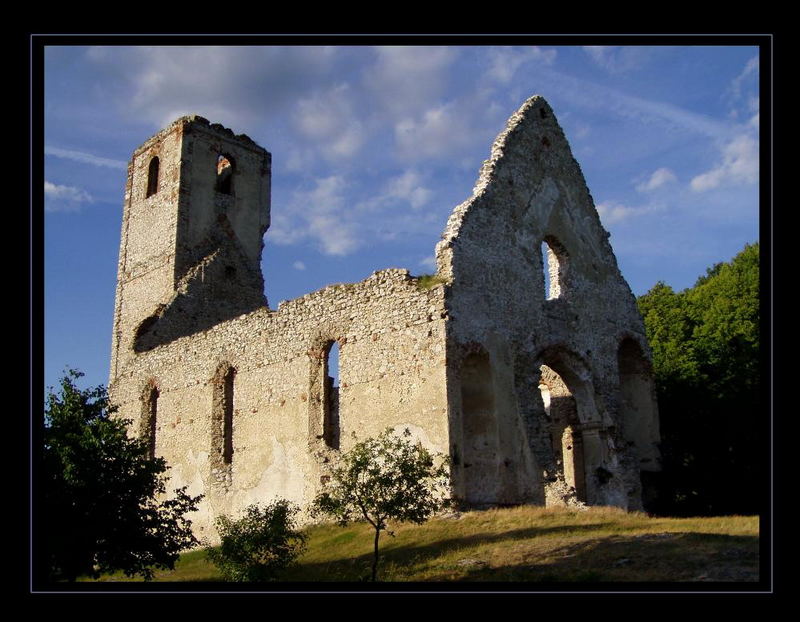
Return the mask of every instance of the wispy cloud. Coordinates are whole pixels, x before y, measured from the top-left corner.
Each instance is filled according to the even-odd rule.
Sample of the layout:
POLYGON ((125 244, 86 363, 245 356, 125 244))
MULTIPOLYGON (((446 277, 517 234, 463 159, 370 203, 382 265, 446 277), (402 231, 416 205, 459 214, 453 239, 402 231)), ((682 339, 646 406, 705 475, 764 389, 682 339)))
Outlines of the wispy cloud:
POLYGON ((648 48, 636 46, 584 46, 583 49, 592 59, 596 64, 607 71, 612 74, 619 74, 631 71, 643 66, 650 54, 648 48))
POLYGON ((306 270, 306 266, 304 262, 298 260, 292 263, 292 265, 295 270, 302 271, 306 270))
POLYGON ((486 74, 487 78, 502 85, 509 84, 520 67, 527 62, 532 61, 551 66, 555 60, 557 53, 555 49, 543 49, 535 46, 526 48, 518 48, 504 47, 491 49, 488 54, 490 66, 486 74))
POLYGON ((677 177, 670 169, 662 167, 653 172, 647 180, 637 185, 636 188, 639 192, 647 192, 652 191, 669 183, 677 181, 677 177))
POLYGON ((541 74, 569 103, 585 109, 602 111, 604 115, 612 114, 648 125, 655 124, 669 130, 686 131, 714 138, 728 138, 734 130, 731 124, 720 121, 709 116, 692 112, 672 104, 629 95, 618 90, 583 79, 579 79, 551 68, 544 67, 539 70, 541 74))
POLYGON ((106 167, 121 170, 127 170, 127 162, 102 157, 83 152, 63 149, 51 146, 45 146, 45 154, 61 158, 67 159, 100 167, 106 167))
POLYGON ((44 184, 45 202, 45 210, 52 212, 75 212, 80 211, 83 203, 92 203, 93 199, 89 193, 76 187, 55 184, 45 180, 44 184))

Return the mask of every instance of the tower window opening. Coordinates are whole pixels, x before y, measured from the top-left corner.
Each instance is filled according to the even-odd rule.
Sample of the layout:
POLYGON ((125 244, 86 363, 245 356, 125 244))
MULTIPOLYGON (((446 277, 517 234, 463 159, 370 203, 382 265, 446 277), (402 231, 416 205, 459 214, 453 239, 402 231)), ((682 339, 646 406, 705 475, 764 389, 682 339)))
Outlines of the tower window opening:
POLYGON ((219 153, 217 160, 216 169, 216 178, 215 191, 220 194, 233 195, 233 188, 232 181, 234 166, 233 158, 219 153))
POLYGON ((148 178, 146 194, 146 198, 152 196, 158 192, 159 162, 159 158, 156 156, 151 159, 148 170, 148 178))

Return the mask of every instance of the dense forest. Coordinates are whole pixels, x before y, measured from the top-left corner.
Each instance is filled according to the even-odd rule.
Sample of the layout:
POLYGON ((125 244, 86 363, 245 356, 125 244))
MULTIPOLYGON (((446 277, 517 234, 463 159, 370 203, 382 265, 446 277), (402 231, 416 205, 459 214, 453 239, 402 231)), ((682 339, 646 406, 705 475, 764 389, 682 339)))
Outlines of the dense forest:
POLYGON ((678 293, 661 281, 637 300, 652 350, 661 426, 663 470, 652 483, 657 495, 650 503, 650 510, 659 514, 684 515, 758 513, 768 492, 769 392, 762 389, 762 361, 760 349, 759 246, 757 242, 747 246, 730 262, 716 264, 690 288, 678 293))

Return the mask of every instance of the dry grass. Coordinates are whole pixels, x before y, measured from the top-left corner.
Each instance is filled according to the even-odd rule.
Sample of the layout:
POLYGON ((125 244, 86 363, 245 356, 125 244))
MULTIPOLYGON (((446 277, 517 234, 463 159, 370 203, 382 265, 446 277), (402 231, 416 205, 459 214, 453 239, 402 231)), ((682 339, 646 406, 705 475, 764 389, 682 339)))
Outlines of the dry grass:
MULTIPOLYGON (((493 582, 589 582, 758 581, 758 517, 652 518, 640 513, 629 513, 613 508, 593 508, 581 510, 523 507, 470 512, 430 521, 423 525, 394 525, 395 536, 381 535, 381 581, 418 582, 488 581, 493 582)), ((297 565, 286 572, 284 580, 295 582, 358 582, 369 576, 372 550, 372 529, 366 524, 357 524, 342 528, 331 524, 308 527, 308 549, 297 565)), ((158 573, 156 581, 216 581, 221 577, 205 558, 204 550, 185 554, 174 571, 158 573)))

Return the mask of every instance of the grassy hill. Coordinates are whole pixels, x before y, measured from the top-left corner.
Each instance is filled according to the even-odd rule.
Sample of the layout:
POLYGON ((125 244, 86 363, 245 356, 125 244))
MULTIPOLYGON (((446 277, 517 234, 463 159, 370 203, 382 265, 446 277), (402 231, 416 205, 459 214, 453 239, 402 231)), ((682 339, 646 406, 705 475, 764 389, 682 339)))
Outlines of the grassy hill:
MULTIPOLYGON (((628 513, 615 508, 594 508, 575 510, 523 506, 517 508, 467 512, 429 521, 423 525, 394 525, 395 538, 382 534, 379 580, 397 582, 584 582, 753 582, 759 580, 759 517, 652 518, 640 513, 628 513)), ((359 582, 370 575, 372 533, 370 525, 358 524, 342 528, 331 524, 308 527, 308 548, 297 565, 284 573, 285 582, 359 582)), ((220 575, 201 549, 182 556, 174 571, 157 573, 155 581, 220 581, 220 575)), ((117 575, 100 579, 106 581, 126 580, 117 575)))

